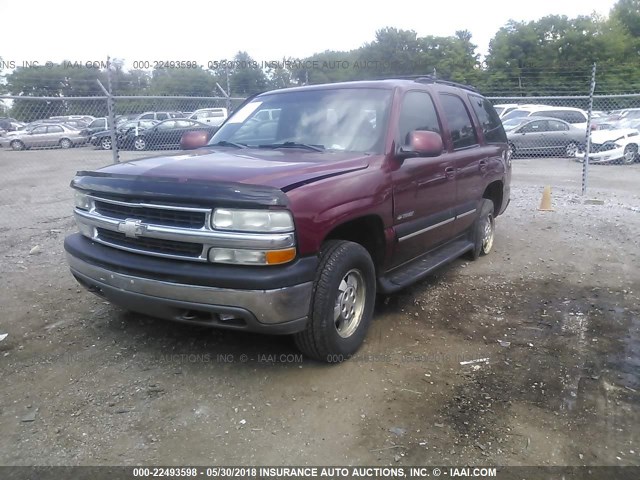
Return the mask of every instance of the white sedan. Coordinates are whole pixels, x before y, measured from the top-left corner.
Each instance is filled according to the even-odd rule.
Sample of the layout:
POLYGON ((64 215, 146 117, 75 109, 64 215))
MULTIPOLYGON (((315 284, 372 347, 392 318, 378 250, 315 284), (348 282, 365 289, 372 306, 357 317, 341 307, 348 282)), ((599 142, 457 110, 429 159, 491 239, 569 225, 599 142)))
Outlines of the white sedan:
MULTIPOLYGON (((591 145, 589 157, 589 163, 618 163, 631 164, 639 160, 640 131, 633 129, 617 129, 615 130, 596 130, 591 133, 591 145)), ((577 154, 577 161, 584 161, 585 152, 583 151, 577 154)))

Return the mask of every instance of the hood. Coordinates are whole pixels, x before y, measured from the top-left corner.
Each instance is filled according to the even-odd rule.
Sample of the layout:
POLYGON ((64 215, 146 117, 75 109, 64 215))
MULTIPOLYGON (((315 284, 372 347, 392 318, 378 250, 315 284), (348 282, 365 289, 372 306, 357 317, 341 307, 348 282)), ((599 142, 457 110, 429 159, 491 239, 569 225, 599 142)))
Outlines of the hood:
POLYGON ((153 157, 109 166, 99 170, 101 175, 123 175, 161 179, 174 179, 180 182, 195 181, 221 181, 273 187, 284 191, 324 178, 367 168, 370 157, 359 153, 335 152, 309 152, 299 149, 237 149, 216 147, 199 149, 182 155, 153 157))
POLYGON ((616 141, 620 139, 625 138, 631 134, 639 134, 638 130, 632 129, 617 129, 613 130, 596 130, 591 132, 591 142, 600 144, 604 143, 608 141, 616 141))

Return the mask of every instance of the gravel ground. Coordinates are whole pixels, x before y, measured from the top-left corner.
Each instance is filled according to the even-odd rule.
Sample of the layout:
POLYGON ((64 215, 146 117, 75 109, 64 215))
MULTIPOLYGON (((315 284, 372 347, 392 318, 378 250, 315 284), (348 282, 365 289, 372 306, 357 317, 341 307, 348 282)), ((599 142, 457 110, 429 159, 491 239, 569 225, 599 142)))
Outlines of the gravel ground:
POLYGON ((111 153, 84 149, 65 151, 0 152, 4 176, 0 193, 0 332, 9 334, 0 343, 0 465, 266 464, 483 465, 640 465, 640 247, 640 166, 592 166, 587 197, 580 196, 581 165, 564 159, 515 160, 511 206, 498 221, 494 253, 475 262, 459 261, 395 296, 379 299, 372 328, 363 348, 347 363, 327 366, 301 358, 289 339, 187 327, 123 312, 79 288, 68 272, 61 247, 64 236, 72 231, 70 179, 75 171, 107 164, 111 153), (543 185, 552 185, 554 212, 537 212, 543 185))

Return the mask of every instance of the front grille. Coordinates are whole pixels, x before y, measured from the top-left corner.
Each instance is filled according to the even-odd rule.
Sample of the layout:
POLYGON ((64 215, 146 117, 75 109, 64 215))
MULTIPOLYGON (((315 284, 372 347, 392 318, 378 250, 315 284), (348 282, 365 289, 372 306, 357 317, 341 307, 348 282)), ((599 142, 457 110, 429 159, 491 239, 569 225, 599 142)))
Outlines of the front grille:
POLYGON ((98 200, 95 200, 95 210, 102 215, 110 217, 124 220, 132 218, 148 223, 157 225, 170 226, 199 229, 205 226, 206 215, 204 212, 194 211, 174 210, 170 207, 162 208, 142 207, 117 204, 98 200))
POLYGON ((145 237, 131 238, 122 233, 109 230, 102 228, 97 228, 97 236, 100 241, 118 247, 128 248, 152 254, 158 254, 179 256, 184 257, 198 258, 202 255, 203 248, 202 244, 160 239, 145 237))

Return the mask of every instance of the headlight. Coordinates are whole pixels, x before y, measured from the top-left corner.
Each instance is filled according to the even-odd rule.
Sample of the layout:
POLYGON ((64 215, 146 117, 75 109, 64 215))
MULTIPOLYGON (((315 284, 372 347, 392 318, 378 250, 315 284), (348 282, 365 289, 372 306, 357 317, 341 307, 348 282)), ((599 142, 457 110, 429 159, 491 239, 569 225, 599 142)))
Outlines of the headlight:
POLYGON ((290 212, 282 210, 275 211, 267 210, 219 209, 214 210, 211 223, 214 229, 223 230, 236 231, 269 233, 282 232, 290 232, 294 230, 294 225, 292 216, 290 212))
POLYGON ((81 209, 85 210, 89 210, 90 208, 90 201, 89 197, 85 194, 81 192, 76 190, 75 193, 74 204, 75 202, 75 207, 81 209))

